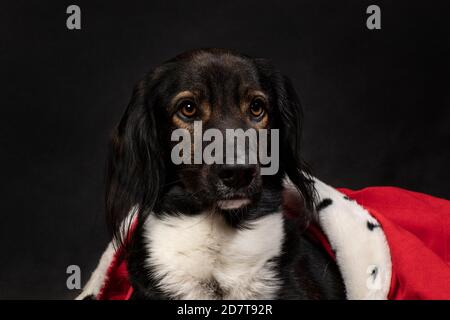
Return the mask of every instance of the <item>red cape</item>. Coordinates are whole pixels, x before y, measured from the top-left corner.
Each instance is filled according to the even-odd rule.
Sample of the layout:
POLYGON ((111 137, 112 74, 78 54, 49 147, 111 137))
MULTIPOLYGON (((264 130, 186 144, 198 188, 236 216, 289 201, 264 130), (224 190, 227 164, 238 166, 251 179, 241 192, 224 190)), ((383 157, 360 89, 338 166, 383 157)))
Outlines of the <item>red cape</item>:
MULTIPOLYGON (((383 230, 389 247, 392 267, 388 299, 450 299, 450 201, 434 197, 424 194, 391 187, 371 187, 356 191, 345 189, 339 189, 339 191, 355 201, 364 208, 380 223, 383 230)), ((105 281, 96 298, 113 300, 118 299, 129 299, 132 292, 122 251, 120 247, 115 253, 106 273, 105 281)), ((322 244, 329 254, 333 256, 331 248, 325 235, 318 228, 311 228, 309 234, 315 239, 322 244)))

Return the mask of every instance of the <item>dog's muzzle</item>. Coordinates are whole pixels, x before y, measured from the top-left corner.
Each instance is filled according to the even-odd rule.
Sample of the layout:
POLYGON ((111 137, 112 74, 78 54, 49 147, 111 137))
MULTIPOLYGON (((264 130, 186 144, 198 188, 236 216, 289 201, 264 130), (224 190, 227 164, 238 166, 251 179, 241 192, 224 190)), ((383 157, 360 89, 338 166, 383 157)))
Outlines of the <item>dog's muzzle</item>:
POLYGON ((250 191, 252 184, 253 186, 259 173, 258 165, 219 165, 216 172, 217 180, 216 185, 219 197, 217 203, 218 207, 224 210, 238 209, 246 206, 251 203, 251 197, 252 195, 250 191))

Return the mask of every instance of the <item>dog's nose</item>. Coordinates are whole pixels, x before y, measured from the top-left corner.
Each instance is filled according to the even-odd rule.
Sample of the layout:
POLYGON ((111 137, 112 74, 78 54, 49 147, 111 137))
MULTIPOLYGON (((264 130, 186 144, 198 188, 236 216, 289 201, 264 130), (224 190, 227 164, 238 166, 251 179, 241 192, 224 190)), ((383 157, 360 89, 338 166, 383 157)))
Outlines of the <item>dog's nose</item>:
POLYGON ((249 186, 253 180, 255 176, 257 171, 256 166, 252 165, 224 165, 219 168, 218 176, 224 185, 230 188, 237 189, 249 186))

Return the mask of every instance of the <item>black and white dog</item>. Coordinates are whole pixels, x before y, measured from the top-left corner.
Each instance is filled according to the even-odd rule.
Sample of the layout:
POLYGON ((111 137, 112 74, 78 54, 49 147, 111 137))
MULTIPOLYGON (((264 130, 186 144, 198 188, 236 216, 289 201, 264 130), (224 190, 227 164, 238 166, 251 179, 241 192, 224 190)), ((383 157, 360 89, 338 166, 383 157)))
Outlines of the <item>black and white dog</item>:
POLYGON ((298 97, 290 81, 278 71, 266 60, 253 58, 221 49, 204 49, 186 52, 163 64, 150 73, 136 86, 130 103, 113 136, 107 172, 107 187, 106 202, 108 222, 115 239, 126 247, 129 276, 134 290, 132 298, 143 299, 345 299, 345 291, 341 275, 335 263, 322 248, 304 236, 303 231, 313 218, 315 207, 315 195, 314 186, 301 159, 300 137, 302 126, 302 112, 298 97), (213 128, 223 132, 227 129, 278 129, 280 134, 279 171, 273 175, 261 175, 261 165, 197 164, 174 164, 170 157, 174 144, 171 140, 171 133, 181 127, 192 132, 194 121, 201 121, 204 129, 213 128), (303 197, 297 218, 288 219, 283 212, 284 182, 287 178, 303 197), (136 223, 131 240, 123 236, 130 223, 130 212, 134 214, 136 223))

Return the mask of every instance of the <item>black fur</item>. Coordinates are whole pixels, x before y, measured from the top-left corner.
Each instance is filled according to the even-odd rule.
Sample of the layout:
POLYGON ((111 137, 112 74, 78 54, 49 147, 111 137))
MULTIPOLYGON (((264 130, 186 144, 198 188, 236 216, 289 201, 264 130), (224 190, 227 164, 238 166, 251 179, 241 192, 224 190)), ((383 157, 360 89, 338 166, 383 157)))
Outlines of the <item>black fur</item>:
MULTIPOLYGON (((227 128, 249 128, 238 112, 240 90, 243 85, 263 91, 268 97, 267 111, 269 119, 267 128, 280 129, 280 167, 278 173, 272 176, 257 176, 243 193, 252 200, 249 206, 223 215, 231 226, 237 228, 246 228, 251 220, 280 210, 282 199, 282 180, 287 175, 303 197, 305 207, 296 221, 285 220, 286 240, 283 247, 283 255, 277 258, 279 272, 283 285, 277 297, 289 299, 338 299, 346 297, 340 274, 334 262, 318 247, 300 235, 310 221, 314 206, 314 187, 307 174, 308 170, 301 158, 301 132, 303 115, 299 100, 291 82, 278 71, 266 60, 252 58, 221 49, 201 49, 187 52, 168 61, 148 74, 135 88, 130 102, 112 138, 107 174, 106 208, 108 224, 114 238, 127 249, 129 273, 134 290, 134 298, 156 299, 171 298, 160 292, 150 270, 146 269, 144 262, 146 254, 143 245, 142 224, 149 214, 176 214, 195 215, 207 208, 222 213, 215 205, 217 198, 229 196, 213 186, 218 177, 214 165, 174 165, 170 159, 171 144, 170 133, 175 127, 171 119, 175 110, 171 101, 178 92, 185 90, 197 90, 209 104, 220 109, 206 125, 223 130, 227 128), (135 205, 138 222, 131 241, 123 237, 130 226, 121 223, 135 205)), ((220 297, 220 288, 216 289, 220 297)), ((211 283, 212 288, 218 284, 211 283)))

